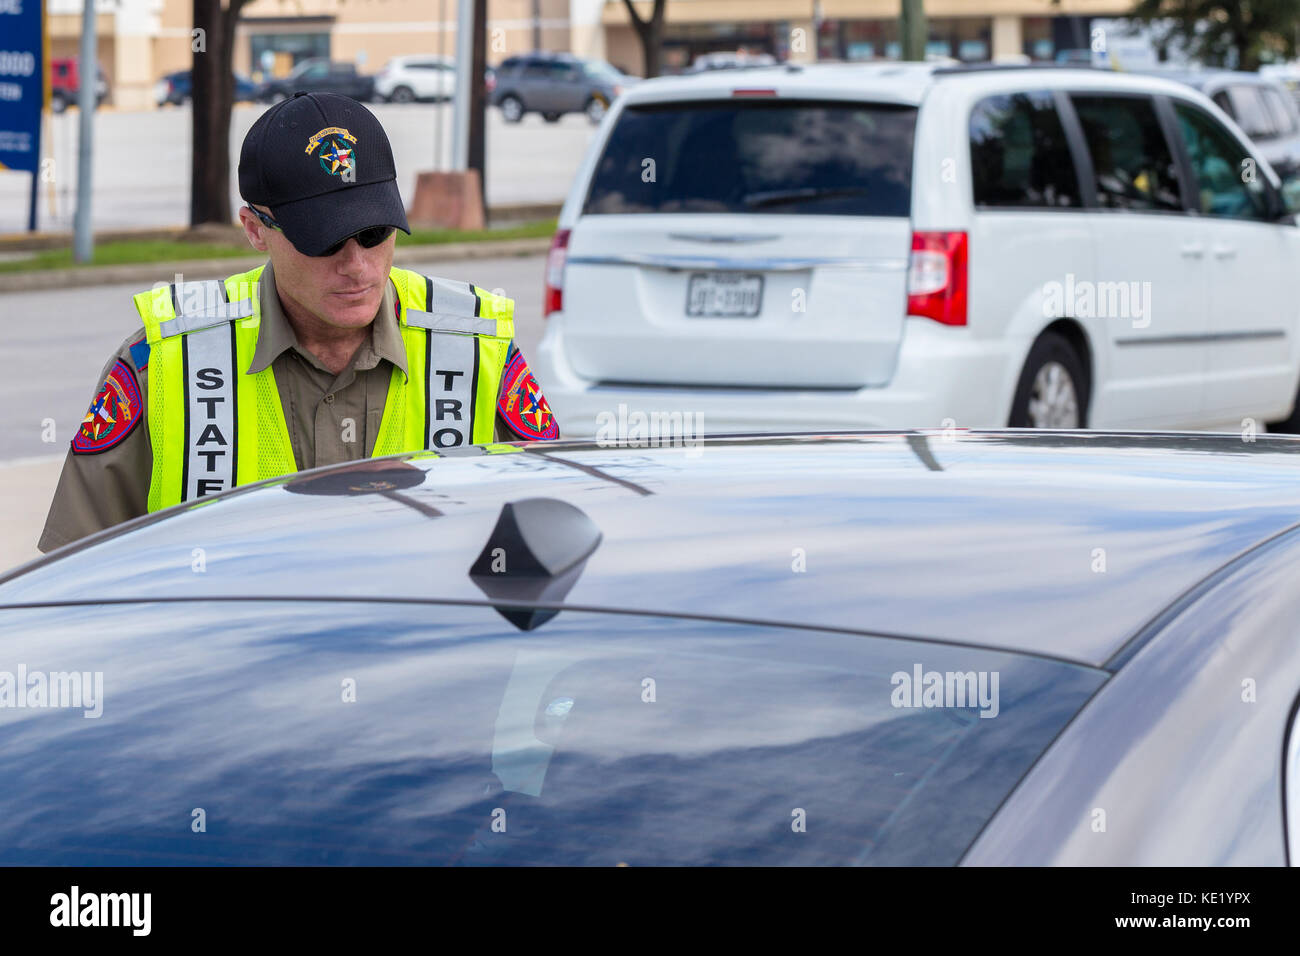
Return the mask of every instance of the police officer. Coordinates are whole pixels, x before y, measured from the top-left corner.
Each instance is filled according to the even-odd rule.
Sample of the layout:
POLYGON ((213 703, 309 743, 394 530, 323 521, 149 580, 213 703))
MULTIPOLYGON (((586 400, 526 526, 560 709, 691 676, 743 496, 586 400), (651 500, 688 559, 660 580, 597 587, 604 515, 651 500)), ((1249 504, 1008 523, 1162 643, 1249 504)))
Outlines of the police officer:
POLYGON ((38 547, 45 552, 128 519, 183 502, 192 502, 246 483, 337 462, 406 452, 514 440, 548 440, 560 437, 549 407, 513 339, 513 301, 471 285, 393 267, 396 228, 409 233, 389 141, 375 115, 355 100, 337 94, 299 94, 265 111, 244 139, 239 165, 240 220, 251 246, 268 255, 267 264, 221 281, 164 283, 133 298, 144 328, 131 333, 105 367, 88 411, 74 436, 38 547))

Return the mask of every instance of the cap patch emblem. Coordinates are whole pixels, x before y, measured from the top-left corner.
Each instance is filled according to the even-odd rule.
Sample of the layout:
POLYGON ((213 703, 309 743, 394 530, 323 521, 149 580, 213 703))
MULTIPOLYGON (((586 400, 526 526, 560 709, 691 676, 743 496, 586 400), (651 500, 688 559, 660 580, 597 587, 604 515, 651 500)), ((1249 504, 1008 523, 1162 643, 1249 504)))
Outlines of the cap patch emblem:
POLYGON ((328 127, 319 131, 310 138, 305 152, 310 155, 314 152, 317 146, 322 146, 319 156, 320 165, 324 170, 332 175, 345 175, 350 171, 355 171, 356 159, 354 146, 358 140, 348 130, 338 127, 328 127))

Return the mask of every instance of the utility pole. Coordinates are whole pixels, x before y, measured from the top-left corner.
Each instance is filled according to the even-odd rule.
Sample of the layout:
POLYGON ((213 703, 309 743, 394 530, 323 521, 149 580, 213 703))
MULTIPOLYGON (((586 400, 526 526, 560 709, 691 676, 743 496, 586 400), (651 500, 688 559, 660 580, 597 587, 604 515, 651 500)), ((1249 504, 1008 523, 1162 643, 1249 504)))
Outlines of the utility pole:
MULTIPOLYGON (((440 96, 435 103, 434 152, 434 169, 439 170, 443 168, 443 150, 442 143, 443 137, 444 101, 440 96)), ((439 22, 438 39, 438 59, 440 64, 445 62, 446 18, 446 0, 439 0, 438 17, 439 22)), ((444 75, 440 69, 440 75, 444 75)))
POLYGON ((96 52, 95 0, 84 0, 82 29, 80 46, 78 103, 79 107, 77 202, 74 219, 74 262, 88 263, 93 255, 92 210, 93 126, 97 94, 98 70, 96 52))
POLYGON ((463 171, 467 168, 469 151, 470 103, 472 94, 473 44, 473 25, 475 0, 457 0, 456 75, 456 83, 453 106, 452 129, 452 153, 450 167, 452 171, 463 171))
POLYGON ((486 24, 487 0, 473 0, 473 20, 471 66, 468 103, 469 107, 467 168, 477 170, 479 174, 479 185, 485 224, 487 220, 485 152, 485 116, 486 98, 485 83, 486 61, 486 24))

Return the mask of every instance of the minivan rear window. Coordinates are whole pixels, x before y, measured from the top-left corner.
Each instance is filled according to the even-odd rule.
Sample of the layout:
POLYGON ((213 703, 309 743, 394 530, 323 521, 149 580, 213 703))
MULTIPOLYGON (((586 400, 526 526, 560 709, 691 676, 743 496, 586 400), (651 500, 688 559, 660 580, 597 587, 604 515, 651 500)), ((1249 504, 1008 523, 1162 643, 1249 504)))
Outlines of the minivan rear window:
POLYGON ((770 100, 766 101, 710 101, 632 106, 622 112, 597 164, 584 209, 585 214, 672 213, 756 213, 904 217, 909 216, 916 107, 889 104, 770 100))

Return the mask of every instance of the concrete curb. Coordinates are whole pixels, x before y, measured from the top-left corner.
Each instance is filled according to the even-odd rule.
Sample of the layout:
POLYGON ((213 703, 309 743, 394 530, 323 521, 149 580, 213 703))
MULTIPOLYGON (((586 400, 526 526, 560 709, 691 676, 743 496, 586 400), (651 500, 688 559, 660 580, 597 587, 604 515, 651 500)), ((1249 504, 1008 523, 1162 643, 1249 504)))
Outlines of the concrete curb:
MULTIPOLYGON (((58 269, 34 270, 28 272, 0 273, 0 293, 34 291, 48 289, 135 283, 145 289, 159 282, 171 282, 178 272, 188 280, 219 278, 250 269, 266 261, 266 256, 254 256, 58 269)), ((549 248, 551 239, 544 237, 532 238, 399 246, 394 255, 394 264, 399 265, 471 259, 545 254, 549 248)))

